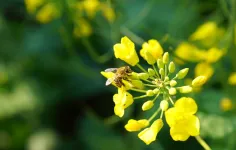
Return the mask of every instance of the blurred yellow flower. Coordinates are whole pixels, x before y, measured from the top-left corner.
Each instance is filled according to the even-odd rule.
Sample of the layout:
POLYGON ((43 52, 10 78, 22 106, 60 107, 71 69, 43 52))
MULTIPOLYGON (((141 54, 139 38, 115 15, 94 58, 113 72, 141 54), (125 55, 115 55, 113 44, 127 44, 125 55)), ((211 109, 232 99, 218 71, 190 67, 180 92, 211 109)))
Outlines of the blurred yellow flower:
POLYGON ((231 73, 228 79, 228 84, 232 85, 236 85, 236 72, 232 72, 234 73, 231 73))
POLYGON ((45 1, 46 0, 25 0, 26 10, 27 8, 28 13, 32 14, 35 13, 35 12, 39 6, 40 7, 45 1))
POLYGON ((157 40, 152 39, 147 42, 143 43, 142 48, 140 52, 140 54, 149 64, 153 64, 157 62, 156 61, 157 59, 162 57, 163 51, 162 47, 161 46, 157 40), (151 57, 153 58, 150 58, 151 57), (152 61, 153 60, 155 61, 152 61))
POLYGON ((207 79, 205 76, 199 76, 195 78, 192 82, 192 86, 195 87, 201 87, 204 83, 205 85, 205 83, 207 79))
POLYGON ((56 18, 59 17, 60 13, 58 9, 57 8, 54 3, 48 3, 42 7, 37 13, 36 15, 36 19, 40 22, 45 24, 46 23, 47 23, 56 18))
POLYGON ((84 0, 82 3, 84 9, 88 16, 92 18, 92 16, 93 18, 98 10, 99 10, 100 4, 99 0, 84 0))
POLYGON ((119 58, 127 63, 132 66, 135 66, 139 61, 138 55, 137 55, 134 44, 129 38, 125 36, 126 37, 121 38, 121 43, 115 44, 113 48, 114 49, 114 53, 116 58, 119 58))
POLYGON ((76 19, 75 28, 74 26, 74 30, 73 32, 76 37, 86 37, 91 35, 92 33, 92 28, 88 21, 84 20, 86 19, 80 18, 77 20, 76 19))
POLYGON ((195 70, 195 77, 201 76, 205 76, 207 79, 207 80, 213 75, 214 71, 213 67, 209 64, 204 62, 200 62, 202 63, 198 63, 196 66, 194 72, 195 70))
POLYGON ((138 134, 138 137, 148 145, 152 142, 156 140, 156 137, 158 133, 161 129, 163 126, 163 121, 160 119, 156 119, 158 120, 154 121, 152 125, 151 126, 151 127, 145 129, 138 134))
POLYGON ((145 119, 138 120, 130 119, 126 125, 125 124, 125 129, 130 132, 137 131, 138 131, 143 128, 149 125, 149 121, 145 119))
POLYGON ((170 127, 170 134, 174 141, 186 141, 189 137, 190 136, 195 136, 199 135, 200 125, 200 123, 198 117, 194 115, 197 111, 197 105, 193 99, 191 98, 185 97, 181 97, 183 98, 178 99, 174 105, 174 107, 167 110, 165 113, 166 120, 168 124, 170 127))
POLYGON ((214 47, 210 49, 206 52, 205 59, 205 61, 209 63, 214 63, 218 61, 223 55, 224 53, 224 51, 214 47))
POLYGON ((206 51, 198 49, 197 47, 191 44, 186 42, 181 42, 183 43, 179 44, 175 51, 175 54, 180 58, 187 61, 196 62, 200 61, 204 59, 206 54, 206 51))
POLYGON ((118 94, 116 94, 113 96, 113 100, 115 104, 114 111, 117 116, 122 117, 124 114, 124 109, 131 105, 133 102, 133 96, 124 89, 126 88, 122 86, 121 88, 118 88, 118 94))
POLYGON ((231 99, 227 98, 224 98, 220 100, 220 107, 222 111, 228 111, 233 109, 233 104, 231 99))
POLYGON ((113 8, 112 8, 106 4, 102 4, 101 7, 102 12, 104 17, 110 22, 112 22, 110 23, 114 22, 116 16, 114 11, 113 8))

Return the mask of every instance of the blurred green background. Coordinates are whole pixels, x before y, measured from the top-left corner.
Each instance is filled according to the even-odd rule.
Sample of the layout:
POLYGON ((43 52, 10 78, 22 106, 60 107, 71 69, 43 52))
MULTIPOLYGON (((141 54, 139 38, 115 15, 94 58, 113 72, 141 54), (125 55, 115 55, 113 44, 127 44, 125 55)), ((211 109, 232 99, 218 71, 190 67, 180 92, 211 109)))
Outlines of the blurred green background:
MULTIPOLYGON (((213 21, 225 31, 216 45, 227 50, 226 54, 213 65, 214 73, 202 90, 193 95, 199 106, 199 115, 201 122, 201 135, 214 150, 236 150, 236 119, 234 106, 236 99, 236 85, 229 85, 227 81, 230 74, 236 70, 235 55, 236 51, 235 46, 236 4, 235 0, 108 0, 86 0, 83 6, 79 5, 85 1, 78 0, 0 0, 0 150, 7 150, 95 150, 140 150, 203 149, 193 137, 185 142, 174 142, 169 135, 169 129, 166 125, 158 135, 157 141, 148 146, 138 139, 137 134, 125 131, 124 126, 129 118, 133 118, 141 113, 140 104, 133 105, 122 119, 114 115, 112 96, 117 90, 113 87, 105 87, 106 79, 100 75, 100 71, 110 68, 125 65, 121 61, 114 59, 112 46, 120 41, 120 37, 127 35, 136 45, 136 50, 140 50, 142 42, 153 38, 161 42, 164 49, 170 53, 173 58, 176 56, 175 49, 182 41, 188 41, 189 36, 202 24, 209 21, 213 21), (221 100, 227 96, 229 100, 230 109, 222 109, 221 100)), ((194 69, 197 63, 186 61, 184 65, 189 67, 192 71, 189 76, 194 77, 194 69)))

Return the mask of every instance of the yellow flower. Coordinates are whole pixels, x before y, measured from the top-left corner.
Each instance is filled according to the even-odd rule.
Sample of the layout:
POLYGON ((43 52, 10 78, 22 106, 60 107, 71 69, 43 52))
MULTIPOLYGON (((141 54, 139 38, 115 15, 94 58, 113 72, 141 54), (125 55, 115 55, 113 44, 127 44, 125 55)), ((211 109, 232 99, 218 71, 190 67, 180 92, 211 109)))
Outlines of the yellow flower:
POLYGON ((92 17, 90 18, 94 17, 100 6, 100 2, 97 0, 84 0, 82 3, 83 7, 85 10, 85 11, 89 17, 92 17))
POLYGON ((121 43, 115 44, 113 48, 114 49, 114 53, 116 58, 119 58, 132 66, 135 66, 139 61, 139 60, 138 56, 136 52, 134 43, 127 37, 126 36, 122 38, 121 39, 121 43))
POLYGON ((219 50, 218 48, 213 48, 209 49, 206 53, 205 57, 205 61, 209 63, 215 63, 216 62, 223 56, 224 52, 223 50, 219 50))
POLYGON ((105 4, 102 4, 101 7, 102 13, 103 11, 103 15, 109 22, 113 23, 111 22, 114 22, 116 16, 114 10, 112 8, 105 4))
POLYGON ((40 22, 45 24, 46 23, 47 23, 56 18, 59 17, 60 13, 55 5, 56 4, 50 3, 48 3, 39 10, 36 16, 36 19, 40 22))
POLYGON ((226 111, 232 110, 233 106, 232 100, 228 98, 223 98, 222 100, 221 98, 220 105, 221 110, 226 111))
POLYGON ((203 83, 204 85, 207 79, 205 76, 199 76, 195 78, 192 82, 192 86, 195 87, 199 87, 203 85, 203 83))
POLYGON ((73 31, 75 36, 78 37, 86 37, 91 35, 92 33, 92 28, 89 23, 89 22, 82 18, 81 18, 77 20, 76 19, 76 23, 75 26, 74 31, 73 31))
POLYGON ((36 10, 36 9, 42 5, 45 1, 46 0, 25 0, 26 10, 27 8, 28 13, 33 14, 36 10))
POLYGON ((205 58, 206 52, 203 50, 198 49, 197 47, 189 43, 185 42, 181 43, 176 49, 175 54, 180 58, 187 61, 196 62, 203 60, 205 58))
POLYGON ((191 98, 185 97, 181 97, 183 98, 178 99, 175 104, 173 108, 168 109, 165 113, 166 120, 168 124, 170 127, 170 134, 174 141, 186 141, 189 137, 190 136, 195 136, 199 135, 200 125, 200 123, 198 117, 194 115, 197 111, 197 105, 193 99, 191 98))
POLYGON ((209 64, 204 62, 200 62, 202 63, 198 63, 195 68, 195 77, 201 76, 205 76, 207 79, 207 80, 213 75, 214 71, 213 67, 209 64))
POLYGON ((163 121, 160 119, 156 119, 158 120, 154 121, 152 125, 151 126, 151 127, 145 129, 138 134, 138 137, 148 145, 152 142, 156 140, 156 137, 158 133, 161 129, 163 126, 163 121))
POLYGON ((140 52, 140 54, 149 64, 153 64, 157 62, 156 61, 157 59, 162 57, 163 51, 162 47, 161 46, 157 40, 152 39, 147 42, 143 43, 142 48, 140 52), (151 57, 153 58, 150 58, 151 57), (149 60, 150 59, 152 60, 149 60))
POLYGON ((133 102, 133 96, 129 93, 126 91, 124 86, 120 87, 122 88, 118 88, 118 94, 116 94, 113 96, 113 100, 115 104, 114 111, 117 116, 122 117, 124 114, 124 109, 131 105, 133 102))
POLYGON ((231 74, 228 79, 228 83, 231 85, 236 85, 236 72, 235 72, 231 73, 231 74))
POLYGON ((145 119, 138 120, 130 119, 126 125, 125 124, 125 129, 130 132, 137 131, 138 131, 143 128, 149 125, 149 121, 145 119))

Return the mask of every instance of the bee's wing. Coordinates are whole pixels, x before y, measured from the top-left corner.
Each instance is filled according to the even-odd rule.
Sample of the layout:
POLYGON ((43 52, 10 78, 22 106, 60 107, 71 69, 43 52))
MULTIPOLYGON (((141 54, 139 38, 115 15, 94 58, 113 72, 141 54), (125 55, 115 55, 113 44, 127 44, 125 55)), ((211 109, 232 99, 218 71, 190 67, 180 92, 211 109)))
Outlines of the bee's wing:
POLYGON ((109 68, 104 71, 106 72, 112 72, 117 70, 117 68, 109 68))
POLYGON ((115 77, 111 78, 108 78, 105 85, 108 86, 109 85, 114 81, 115 77))

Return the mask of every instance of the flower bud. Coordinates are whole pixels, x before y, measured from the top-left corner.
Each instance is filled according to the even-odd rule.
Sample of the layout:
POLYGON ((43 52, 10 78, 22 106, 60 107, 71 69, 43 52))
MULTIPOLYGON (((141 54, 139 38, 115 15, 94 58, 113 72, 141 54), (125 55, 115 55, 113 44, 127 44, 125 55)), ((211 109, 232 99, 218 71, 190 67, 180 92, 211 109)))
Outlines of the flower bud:
POLYGON ((169 77, 167 75, 164 80, 165 81, 169 81, 169 77))
POLYGON ((167 52, 165 52, 163 56, 163 63, 166 64, 169 62, 169 53, 167 52))
POLYGON ((148 72, 150 76, 154 76, 155 75, 155 71, 151 68, 148 68, 148 72))
POLYGON ((153 101, 151 100, 149 100, 145 102, 142 106, 142 110, 145 111, 151 109, 154 105, 153 101))
POLYGON ((168 67, 170 73, 173 73, 175 70, 175 66, 174 62, 170 62, 169 66, 168 67))
POLYGON ((192 86, 195 87, 200 87, 201 86, 206 82, 207 78, 204 76, 199 76, 195 78, 192 82, 192 86))
POLYGON ((157 88, 156 87, 153 91, 154 94, 158 94, 160 90, 157 88))
POLYGON ((171 95, 175 95, 176 93, 176 88, 171 87, 169 90, 169 94, 171 95))
POLYGON ((146 93, 147 96, 153 96, 154 94, 153 90, 147 90, 146 93))
POLYGON ((144 87, 143 82, 140 80, 131 80, 131 85, 132 83, 133 87, 135 87, 139 89, 143 89, 144 87))
POLYGON ((176 75, 178 79, 183 79, 187 74, 189 70, 189 68, 186 68, 181 70, 176 74, 178 75, 176 75))
POLYGON ((192 87, 190 86, 181 86, 183 87, 179 87, 178 89, 180 92, 181 93, 188 93, 192 92, 192 87))
POLYGON ((171 80, 170 82, 170 86, 172 86, 172 87, 176 85, 178 83, 174 80, 171 80))
POLYGON ((162 67, 159 71, 159 72, 163 77, 165 74, 164 69, 162 67))
POLYGON ((162 60, 160 59, 158 59, 157 62, 159 69, 164 68, 164 65, 162 60))
POLYGON ((160 107, 162 111, 166 111, 168 108, 169 104, 167 100, 162 100, 160 104, 160 107))
POLYGON ((143 80, 147 80, 149 77, 150 76, 146 73, 140 73, 139 72, 138 77, 143 80))
POLYGON ((134 79, 139 79, 138 73, 134 72, 131 73, 131 78, 134 79))

